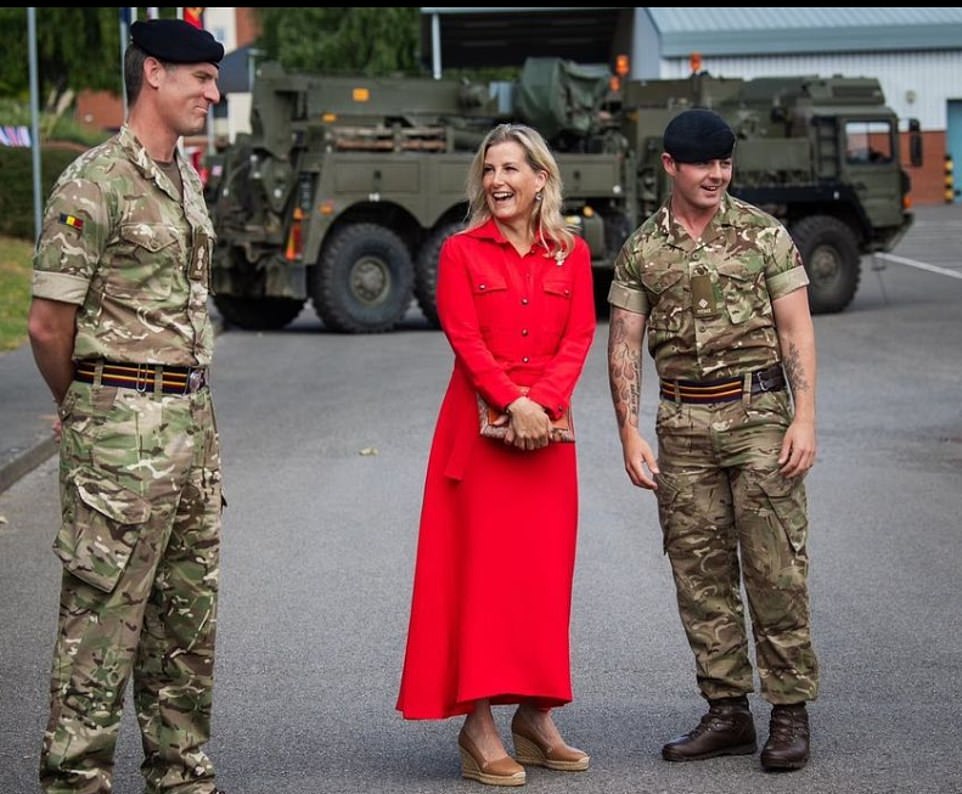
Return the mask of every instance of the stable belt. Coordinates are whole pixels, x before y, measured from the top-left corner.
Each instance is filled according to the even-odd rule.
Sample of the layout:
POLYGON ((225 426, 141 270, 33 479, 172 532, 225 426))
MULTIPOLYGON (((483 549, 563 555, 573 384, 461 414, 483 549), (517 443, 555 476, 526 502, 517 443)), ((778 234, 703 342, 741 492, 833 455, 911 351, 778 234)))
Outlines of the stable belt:
POLYGON ((98 375, 100 385, 134 389, 143 393, 149 392, 181 395, 194 393, 205 387, 208 382, 207 368, 109 362, 105 361, 81 361, 76 365, 74 378, 78 381, 93 384, 98 383, 98 375))
POLYGON ((707 403, 730 402, 741 399, 745 394, 755 394, 783 390, 786 386, 786 381, 781 364, 776 364, 765 369, 757 370, 735 378, 711 381, 660 380, 660 394, 663 399, 685 403, 707 403))

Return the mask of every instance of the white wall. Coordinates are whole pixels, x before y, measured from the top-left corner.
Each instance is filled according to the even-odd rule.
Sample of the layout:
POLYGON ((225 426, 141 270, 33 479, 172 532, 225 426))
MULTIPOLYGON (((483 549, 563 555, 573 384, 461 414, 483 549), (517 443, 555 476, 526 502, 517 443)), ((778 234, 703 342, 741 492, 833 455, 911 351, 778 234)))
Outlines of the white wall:
MULTIPOLYGON (((250 131, 249 119, 251 104, 251 95, 247 93, 231 93, 228 97, 228 112, 226 120, 215 119, 213 131, 214 135, 226 134, 232 143, 238 133, 250 131)), ((236 28, 236 11, 234 7, 205 7, 204 16, 204 26, 214 37, 224 45, 226 54, 237 49, 236 28)))
MULTIPOLYGON (((918 118, 924 131, 945 131, 947 124, 947 103, 949 99, 962 99, 962 84, 959 79, 962 69, 962 49, 958 51, 849 53, 806 55, 766 56, 702 56, 702 68, 715 76, 749 78, 770 76, 815 75, 829 77, 837 74, 847 77, 874 77, 879 80, 888 105, 902 118, 918 118)), ((662 59, 661 77, 668 78, 686 77, 691 72, 687 58, 662 59)))
POLYGON ((225 52, 230 52, 237 48, 236 37, 235 8, 211 7, 205 7, 203 20, 205 29, 211 33, 225 48, 225 52))

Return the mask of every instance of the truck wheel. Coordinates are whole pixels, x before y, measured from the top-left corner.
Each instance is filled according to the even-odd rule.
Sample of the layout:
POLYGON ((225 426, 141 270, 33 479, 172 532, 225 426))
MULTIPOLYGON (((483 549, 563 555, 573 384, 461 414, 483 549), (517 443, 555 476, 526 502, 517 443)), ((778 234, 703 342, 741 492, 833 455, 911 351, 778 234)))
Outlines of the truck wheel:
POLYGON ((371 223, 360 223, 339 228, 324 247, 318 262, 312 269, 311 280, 312 299, 318 316, 329 329, 345 333, 378 333, 394 329, 404 316, 413 299, 414 270, 408 250, 400 238, 389 229, 371 223))
POLYGON ((808 288, 809 303, 812 314, 837 313, 846 308, 854 298, 860 279, 860 257, 857 241, 853 232, 845 223, 831 216, 815 215, 800 219, 791 229, 791 234, 801 254, 810 282, 808 288))
POLYGON ((440 328, 440 323, 437 312, 436 301, 436 291, 439 254, 443 243, 450 235, 464 228, 464 223, 455 222, 441 225, 431 233, 419 251, 415 264, 414 295, 422 312, 430 325, 435 328, 440 328))
POLYGON ((277 330, 283 328, 299 315, 304 305, 304 300, 278 297, 241 297, 221 295, 214 295, 213 301, 225 322, 245 330, 277 330))

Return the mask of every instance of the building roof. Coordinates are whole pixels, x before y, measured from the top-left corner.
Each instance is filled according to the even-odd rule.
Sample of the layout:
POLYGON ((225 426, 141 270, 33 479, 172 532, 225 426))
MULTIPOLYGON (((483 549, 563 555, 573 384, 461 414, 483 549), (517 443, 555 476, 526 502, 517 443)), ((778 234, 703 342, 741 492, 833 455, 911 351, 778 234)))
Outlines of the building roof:
POLYGON ((733 55, 950 49, 956 50, 962 47, 962 8, 908 7, 890 8, 874 7, 764 8, 734 7, 668 7, 645 8, 660 36, 662 57, 688 56, 693 50, 706 55, 733 55))

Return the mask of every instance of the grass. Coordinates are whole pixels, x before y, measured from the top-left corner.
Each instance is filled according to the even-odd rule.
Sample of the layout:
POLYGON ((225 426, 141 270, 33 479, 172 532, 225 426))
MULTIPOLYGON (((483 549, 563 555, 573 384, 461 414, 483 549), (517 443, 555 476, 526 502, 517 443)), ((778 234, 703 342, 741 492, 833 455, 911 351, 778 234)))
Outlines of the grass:
POLYGON ((15 350, 27 341, 27 316, 30 304, 33 244, 28 241, 11 237, 0 236, 0 353, 15 350))

